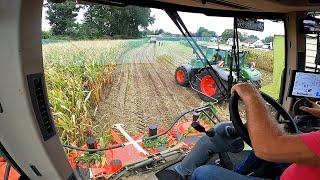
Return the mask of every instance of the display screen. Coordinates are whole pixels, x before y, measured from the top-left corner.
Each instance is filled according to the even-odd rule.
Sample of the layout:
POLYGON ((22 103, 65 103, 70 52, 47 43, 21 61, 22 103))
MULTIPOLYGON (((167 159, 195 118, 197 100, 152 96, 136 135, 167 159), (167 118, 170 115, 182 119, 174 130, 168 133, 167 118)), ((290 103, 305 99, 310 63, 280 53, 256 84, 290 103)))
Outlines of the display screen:
POLYGON ((302 97, 306 97, 319 99, 320 97, 320 74, 318 73, 307 72, 299 71, 294 71, 292 80, 291 85, 291 89, 290 94, 291 96, 302 97))
POLYGON ((318 34, 320 31, 320 20, 316 18, 312 17, 308 17, 302 21, 303 23, 303 28, 302 26, 303 33, 308 34, 318 34))

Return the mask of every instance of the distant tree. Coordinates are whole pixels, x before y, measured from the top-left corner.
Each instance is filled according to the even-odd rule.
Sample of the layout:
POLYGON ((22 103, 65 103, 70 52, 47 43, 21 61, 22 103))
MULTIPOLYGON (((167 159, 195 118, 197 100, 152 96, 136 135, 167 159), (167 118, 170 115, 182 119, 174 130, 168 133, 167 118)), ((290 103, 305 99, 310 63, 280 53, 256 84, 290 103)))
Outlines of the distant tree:
POLYGON ((52 32, 48 31, 42 31, 42 39, 51 39, 52 37, 52 32))
POLYGON ((263 41, 264 43, 268 43, 273 42, 273 38, 275 37, 272 36, 268 36, 264 38, 263 41))
POLYGON ((155 31, 151 30, 150 30, 147 28, 142 31, 142 36, 153 35, 155 34, 155 31))
MULTIPOLYGON (((221 37, 222 41, 226 42, 229 38, 233 38, 234 36, 234 30, 232 29, 225 29, 223 33, 222 32, 221 37)), ((241 32, 238 32, 238 37, 241 42, 242 40, 243 42, 244 38, 241 32)))
POLYGON ((175 35, 169 32, 164 32, 165 35, 169 35, 172 36, 175 35))
POLYGON ((48 2, 44 5, 49 9, 45 12, 47 13, 46 19, 48 19, 51 27, 51 31, 53 35, 68 35, 66 36, 74 35, 76 31, 77 27, 76 18, 81 7, 76 5, 76 2, 72 1, 67 1, 63 3, 56 3, 48 2))
POLYGON ((161 34, 166 32, 162 29, 156 29, 154 33, 156 35, 158 35, 161 34))
POLYGON ((248 39, 258 40, 259 38, 256 36, 254 35, 250 35, 249 34, 248 39))
POLYGON ((86 12, 84 14, 84 22, 82 25, 81 30, 82 34, 84 34, 89 38, 96 38, 106 36, 111 34, 109 32, 111 28, 109 20, 108 18, 111 14, 111 9, 109 6, 99 5, 90 5, 86 12))
POLYGON ((138 37, 143 33, 139 30, 145 30, 148 26, 148 25, 153 23, 155 19, 154 17, 150 15, 151 10, 149 8, 145 8, 132 6, 128 6, 124 8, 102 5, 90 5, 87 11, 84 15, 85 19, 83 25, 84 30, 89 37, 119 36, 126 37, 138 37))
POLYGON ((196 36, 203 37, 213 37, 217 36, 217 35, 215 31, 211 31, 203 27, 199 27, 197 31, 194 35, 196 36))
POLYGON ((249 35, 245 34, 243 37, 243 42, 247 42, 252 43, 260 39, 256 36, 254 35, 249 35))
POLYGON ((242 34, 244 42, 246 39, 247 41, 248 35, 248 33, 247 32, 243 32, 242 34))
POLYGON ((226 41, 230 38, 233 38, 234 35, 232 34, 234 33, 233 29, 225 29, 221 35, 222 42, 223 41, 227 42, 226 41))

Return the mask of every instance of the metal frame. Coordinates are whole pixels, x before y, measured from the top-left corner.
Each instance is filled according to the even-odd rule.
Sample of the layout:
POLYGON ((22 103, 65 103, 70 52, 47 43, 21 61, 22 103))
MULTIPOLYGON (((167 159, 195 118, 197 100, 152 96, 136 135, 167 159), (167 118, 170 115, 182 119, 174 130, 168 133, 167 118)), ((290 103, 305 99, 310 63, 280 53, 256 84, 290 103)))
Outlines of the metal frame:
POLYGON ((213 9, 208 8, 204 7, 193 7, 189 6, 170 3, 153 0, 82 0, 81 2, 95 3, 99 4, 103 4, 107 2, 112 3, 121 3, 127 5, 133 5, 137 6, 153 8, 170 10, 171 11, 180 11, 198 13, 202 13, 209 16, 220 16, 223 14, 224 17, 234 17, 234 16, 247 18, 246 17, 262 18, 273 19, 282 19, 285 17, 285 13, 264 12, 244 11, 229 10, 213 9))
MULTIPOLYGON (((0 113, 1 125, 5 124, 7 129, 11 130, 14 134, 13 128, 23 135, 27 132, 32 138, 32 143, 25 147, 26 152, 24 156, 29 155, 31 150, 33 157, 22 158, 20 149, 15 148, 22 145, 24 142, 15 137, 0 133, 0 137, 10 138, 10 141, 1 142, 3 146, 14 159, 22 174, 24 173, 34 179, 40 179, 40 177, 34 176, 32 171, 29 167, 30 159, 34 157, 34 161, 42 157, 46 158, 39 161, 43 162, 42 167, 45 171, 41 172, 45 177, 52 178, 69 176, 72 172, 70 168, 63 159, 59 139, 57 136, 49 142, 44 142, 40 140, 41 136, 34 117, 31 104, 26 91, 27 86, 23 78, 26 74, 42 72, 43 68, 41 54, 41 45, 39 40, 41 32, 39 23, 41 14, 38 7, 42 0, 33 0, 32 2, 20 0, 14 0, 9 3, 13 16, 9 11, 7 15, 8 8, 1 6, 7 3, 0 4, 0 22, 7 22, 12 21, 17 29, 12 29, 12 32, 7 31, 1 36, 6 44, 2 44, 0 51, 5 59, 2 59, 0 69, 8 72, 7 76, 0 72, 1 76, 6 78, 0 78, 0 82, 4 84, 3 88, 11 88, 12 84, 17 84, 21 87, 19 95, 17 92, 16 97, 12 96, 8 97, 7 91, 0 91, 0 98, 4 113, 0 113), (8 110, 15 110, 24 115, 23 121, 17 123, 18 120, 7 116, 8 110), (16 82, 11 84, 7 81, 8 77, 15 78, 16 82), (20 123, 30 123, 22 128, 20 123), (9 56, 10 53, 18 54, 20 56, 9 56), (12 47, 16 49, 9 49, 6 53, 7 47, 12 47), (18 106, 13 107, 14 103, 19 103, 18 106), (12 36, 11 41, 5 41, 12 36), (22 109, 28 105, 29 109, 22 109), (42 148, 40 153, 37 148, 42 148), (24 101, 15 102, 22 99, 24 101), (36 150, 37 153, 32 153, 36 150), (12 63, 8 65, 5 63, 12 63)), ((296 58, 295 54, 289 56, 288 52, 297 52, 304 47, 291 47, 291 43, 296 43, 300 41, 291 36, 299 36, 298 32, 294 28, 293 24, 287 23, 287 18, 295 22, 301 15, 295 12, 286 14, 282 13, 253 12, 243 11, 231 11, 202 8, 198 8, 156 1, 142 0, 112 0, 115 2, 141 6, 172 10, 184 11, 198 13, 203 13, 207 15, 218 16, 223 15, 227 17, 249 17, 275 19, 281 19, 285 21, 286 39, 286 50, 285 73, 283 80, 286 80, 290 73, 289 67, 296 68, 296 59, 292 59, 288 64, 288 57, 296 58), (290 33, 288 30, 288 24, 290 25, 290 33)), ((283 81, 281 93, 283 98, 281 98, 282 102, 287 106, 290 102, 284 94, 287 87, 287 81, 283 81)), ((2 31, 6 28, 11 28, 8 26, 3 26, 2 31)), ((24 137, 26 142, 31 137, 24 137)), ((18 88, 16 89, 9 89, 14 93, 18 88)), ((103 1, 95 1, 100 3, 103 1)))

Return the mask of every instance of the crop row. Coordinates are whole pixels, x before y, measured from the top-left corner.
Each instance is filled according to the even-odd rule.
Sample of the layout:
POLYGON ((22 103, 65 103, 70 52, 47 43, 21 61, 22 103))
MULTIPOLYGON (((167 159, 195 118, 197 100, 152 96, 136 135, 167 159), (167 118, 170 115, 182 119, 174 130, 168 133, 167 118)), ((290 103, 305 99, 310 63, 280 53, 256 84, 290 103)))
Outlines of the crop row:
POLYGON ((62 143, 80 146, 84 144, 88 136, 100 137, 100 143, 104 144, 110 142, 110 134, 99 129, 99 125, 93 125, 95 120, 95 112, 101 100, 106 85, 113 83, 112 75, 116 67, 117 62, 126 51, 143 44, 146 40, 102 40, 98 41, 79 41, 56 43, 43 45, 44 64, 46 81, 51 108, 56 126, 62 143))

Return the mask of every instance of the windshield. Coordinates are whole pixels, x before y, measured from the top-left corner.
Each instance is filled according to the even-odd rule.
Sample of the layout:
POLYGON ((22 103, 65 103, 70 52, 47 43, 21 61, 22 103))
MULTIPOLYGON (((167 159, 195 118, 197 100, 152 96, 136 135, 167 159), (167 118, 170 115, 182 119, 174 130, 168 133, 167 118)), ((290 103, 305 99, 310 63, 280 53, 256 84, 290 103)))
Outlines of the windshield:
MULTIPOLYGON (((98 5, 79 6, 71 2, 56 4, 46 3, 43 13, 42 31, 43 39, 43 53, 46 83, 54 121, 61 140, 70 163, 74 167, 88 167, 98 169, 94 176, 108 178, 125 166, 130 166, 160 152, 178 160, 182 154, 192 148, 198 137, 204 135, 190 126, 193 120, 199 120, 207 130, 219 121, 229 120, 228 103, 228 76, 232 74, 234 82, 249 82, 275 98, 279 98, 281 76, 285 61, 284 26, 282 21, 259 19, 265 24, 262 32, 242 29, 238 29, 238 38, 234 41, 234 19, 229 17, 212 17, 194 13, 178 12, 193 38, 185 38, 164 10, 128 6, 124 8, 98 5), (107 147, 107 150, 93 153, 78 151, 71 147, 98 149, 107 147), (237 67, 234 59, 237 54, 232 48, 238 40, 239 64, 237 67), (153 139, 146 137, 162 135, 153 139)), ((141 171, 155 167, 148 163, 148 168, 143 166, 141 171)), ((132 170, 131 175, 137 172, 132 170)))

